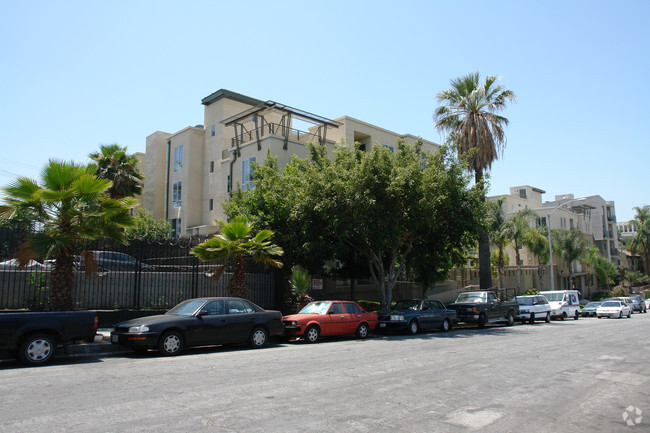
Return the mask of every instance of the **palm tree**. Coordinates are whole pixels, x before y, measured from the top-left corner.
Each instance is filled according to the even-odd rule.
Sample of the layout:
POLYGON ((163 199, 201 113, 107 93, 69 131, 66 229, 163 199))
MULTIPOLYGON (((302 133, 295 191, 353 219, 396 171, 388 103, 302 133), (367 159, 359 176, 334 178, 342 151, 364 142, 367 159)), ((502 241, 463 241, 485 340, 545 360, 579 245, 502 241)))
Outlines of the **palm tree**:
POLYGON ((505 222, 504 229, 505 234, 512 243, 515 251, 515 255, 517 270, 517 293, 519 293, 521 288, 521 270, 520 249, 523 248, 527 232, 530 230, 530 226, 529 219, 537 216, 531 209, 523 209, 519 211, 505 222))
POLYGON ((583 236, 579 229, 574 229, 569 231, 563 230, 552 230, 552 235, 553 249, 558 252, 559 255, 568 267, 569 269, 569 274, 570 288, 574 287, 574 281, 573 262, 581 259, 584 255, 589 246, 587 241, 583 236))
MULTIPOLYGON (((487 76, 484 83, 480 83, 479 73, 475 72, 462 77, 451 80, 451 88, 438 94, 437 99, 441 105, 435 110, 434 119, 439 130, 449 132, 454 137, 459 155, 467 159, 470 170, 474 171, 476 186, 483 188, 484 172, 490 169, 492 163, 502 154, 506 141, 504 127, 508 125, 508 119, 497 114, 506 107, 507 102, 515 100, 515 93, 500 85, 495 84, 499 77, 495 76, 487 76)), ((487 230, 479 235, 480 286, 484 289, 491 287, 489 236, 487 230)))
MULTIPOLYGON (((595 246, 590 246, 585 252, 581 259, 587 266, 587 276, 590 286, 590 295, 591 293, 591 289, 593 286, 592 270, 595 271, 597 266, 603 257, 599 249, 595 246)), ((597 274, 598 273, 594 272, 597 278, 597 274)))
POLYGON ((66 162, 50 161, 42 171, 40 184, 23 176, 5 189, 4 203, 0 208, 0 219, 10 219, 26 212, 40 225, 40 229, 30 234, 25 242, 19 249, 17 258, 22 265, 35 258, 56 258, 56 263, 51 275, 51 307, 55 310, 68 310, 73 308, 74 274, 74 260, 75 249, 80 245, 85 262, 87 274, 92 275, 95 267, 93 254, 85 249, 83 241, 103 237, 107 237, 125 243, 124 229, 133 225, 133 218, 129 213, 129 208, 135 204, 135 200, 131 198, 116 200, 107 197, 105 191, 111 186, 111 182, 96 176, 96 168, 93 164, 86 166, 66 162))
POLYGON ((504 289, 505 263, 505 257, 504 248, 509 244, 509 238, 505 230, 506 217, 502 207, 507 198, 502 197, 494 201, 489 201, 487 204, 488 208, 489 228, 489 237, 493 245, 497 246, 497 268, 500 288, 504 289))
POLYGON ((538 260, 538 271, 537 269, 539 286, 538 291, 543 291, 543 278, 545 266, 549 261, 549 248, 547 236, 538 228, 530 228, 526 233, 524 237, 524 244, 532 254, 536 256, 538 260))
POLYGON ((237 297, 246 298, 248 294, 244 266, 246 257, 250 257, 255 261, 281 268, 283 264, 270 256, 278 256, 283 254, 283 249, 266 240, 274 233, 270 230, 262 230, 253 236, 253 225, 244 217, 238 217, 227 223, 221 223, 221 229, 220 233, 192 249, 191 253, 195 255, 202 260, 207 261, 222 258, 230 259, 234 265, 234 272, 228 286, 230 294, 237 297))
POLYGON ((299 266, 294 266, 292 269, 292 273, 290 281, 289 281, 292 289, 292 293, 296 296, 297 305, 296 309, 299 311, 310 302, 313 300, 308 294, 308 292, 311 287, 311 277, 306 270, 299 266))
POLYGON ((634 253, 640 254, 644 260, 644 270, 646 275, 650 277, 650 206, 645 206, 643 207, 635 207, 636 214, 634 220, 630 223, 635 226, 636 234, 632 239, 630 243, 630 250, 634 253))
POLYGON ((128 155, 126 147, 122 148, 117 144, 101 145, 99 152, 90 153, 89 157, 98 165, 97 175, 112 182, 109 192, 110 197, 116 199, 135 195, 142 193, 142 183, 144 176, 137 166, 139 162, 138 158, 133 155, 128 155))

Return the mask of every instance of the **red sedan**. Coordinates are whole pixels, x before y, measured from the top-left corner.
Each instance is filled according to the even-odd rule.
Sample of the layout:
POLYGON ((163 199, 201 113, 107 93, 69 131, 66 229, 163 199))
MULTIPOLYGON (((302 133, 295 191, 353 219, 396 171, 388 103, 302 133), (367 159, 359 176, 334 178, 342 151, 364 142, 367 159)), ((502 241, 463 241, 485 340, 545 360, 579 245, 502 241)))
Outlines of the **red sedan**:
POLYGON ((282 317, 285 328, 285 336, 303 337, 307 342, 314 343, 318 341, 321 336, 355 335, 359 338, 366 338, 370 330, 374 330, 377 324, 377 314, 364 311, 355 301, 316 301, 308 304, 297 314, 282 317))

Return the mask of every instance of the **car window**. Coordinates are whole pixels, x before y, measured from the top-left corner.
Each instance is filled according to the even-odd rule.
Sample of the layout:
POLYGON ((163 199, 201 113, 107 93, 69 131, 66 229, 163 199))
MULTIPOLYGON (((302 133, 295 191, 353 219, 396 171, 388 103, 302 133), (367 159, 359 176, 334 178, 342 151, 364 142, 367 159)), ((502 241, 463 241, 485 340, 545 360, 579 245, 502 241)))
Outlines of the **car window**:
POLYGON ((329 313, 334 314, 342 314, 343 312, 342 305, 339 303, 333 303, 329 311, 329 313))
POLYGON ((430 308, 435 309, 443 309, 445 308, 443 304, 439 301, 433 300, 435 301, 428 301, 430 308))
POLYGON ((208 311, 208 315, 220 315, 225 314, 225 310, 224 301, 222 300, 216 300, 210 302, 203 307, 202 310, 206 310, 208 311))
POLYGON ((519 305, 533 305, 534 298, 526 297, 517 297, 517 302, 518 300, 519 305))
POLYGON ((548 304, 548 300, 544 296, 540 296, 539 298, 539 302, 540 304, 544 304, 544 305, 548 304))
POLYGON ((359 308, 356 304, 352 303, 344 303, 345 307, 346 313, 353 314, 358 314, 361 312, 359 308))
POLYGON ((228 300, 228 314, 237 314, 252 313, 255 311, 247 303, 241 300, 228 300))
POLYGON ((487 301, 490 302, 495 302, 496 300, 496 298, 494 294, 490 293, 489 293, 487 297, 487 301))

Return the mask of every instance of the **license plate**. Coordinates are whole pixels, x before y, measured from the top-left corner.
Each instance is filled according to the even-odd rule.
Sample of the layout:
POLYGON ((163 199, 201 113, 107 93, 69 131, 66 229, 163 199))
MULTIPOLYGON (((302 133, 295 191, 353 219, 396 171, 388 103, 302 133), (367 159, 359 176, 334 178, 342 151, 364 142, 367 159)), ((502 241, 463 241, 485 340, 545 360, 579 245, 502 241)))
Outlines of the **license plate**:
POLYGON ((379 327, 384 327, 387 325, 385 323, 381 323, 380 322, 379 327))
POLYGON ((118 335, 113 335, 111 336, 111 340, 113 343, 117 343, 118 341, 118 335))

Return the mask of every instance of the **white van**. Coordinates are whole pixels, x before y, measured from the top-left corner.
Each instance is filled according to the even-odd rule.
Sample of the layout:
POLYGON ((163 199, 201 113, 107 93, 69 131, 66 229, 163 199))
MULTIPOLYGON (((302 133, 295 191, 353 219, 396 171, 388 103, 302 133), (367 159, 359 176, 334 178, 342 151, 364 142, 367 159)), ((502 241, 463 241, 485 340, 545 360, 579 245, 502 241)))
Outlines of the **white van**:
POLYGON ((580 315, 579 294, 578 290, 560 290, 556 291, 545 291, 538 293, 546 297, 551 307, 551 317, 563 320, 566 318, 572 317, 576 320, 578 320, 580 315))

